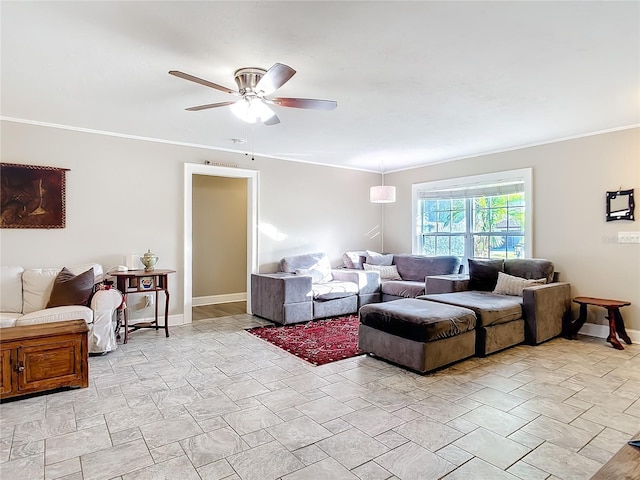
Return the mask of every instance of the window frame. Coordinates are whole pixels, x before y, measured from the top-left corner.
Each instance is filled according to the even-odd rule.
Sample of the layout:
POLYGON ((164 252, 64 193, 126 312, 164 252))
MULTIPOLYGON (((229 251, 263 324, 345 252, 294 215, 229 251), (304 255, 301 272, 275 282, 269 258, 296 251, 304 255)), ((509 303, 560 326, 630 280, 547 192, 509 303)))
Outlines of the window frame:
MULTIPOLYGON (((522 182, 524 186, 525 209, 524 216, 524 258, 533 258, 533 204, 532 167, 513 170, 468 176, 425 182, 416 183, 412 185, 412 219, 411 223, 412 247, 413 254, 425 254, 419 248, 421 243, 419 239, 424 233, 417 232, 417 224, 419 192, 428 192, 479 187, 483 185, 490 185, 504 183, 522 182)), ((466 229, 464 233, 465 253, 462 259, 463 264, 467 264, 468 255, 473 253, 473 241, 474 235, 472 223, 472 211, 467 208, 466 229), (467 249, 471 245, 471 250, 467 249)), ((466 206, 471 200, 467 198, 465 202, 466 206)), ((449 237, 456 232, 452 232, 445 235, 449 237)))

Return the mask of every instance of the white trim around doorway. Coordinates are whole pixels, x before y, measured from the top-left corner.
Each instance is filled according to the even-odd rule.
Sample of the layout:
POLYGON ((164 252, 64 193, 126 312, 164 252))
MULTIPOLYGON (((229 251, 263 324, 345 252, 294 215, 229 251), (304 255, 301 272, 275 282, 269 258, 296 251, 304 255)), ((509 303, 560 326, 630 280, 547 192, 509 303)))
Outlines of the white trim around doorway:
POLYGON ((193 191, 192 187, 193 175, 204 175, 234 178, 247 178, 247 313, 251 313, 250 294, 251 290, 251 273, 257 272, 257 256, 258 252, 257 237, 258 203, 258 191, 259 171, 252 170, 186 163, 184 167, 184 261, 183 269, 184 273, 184 304, 183 323, 192 323, 192 309, 193 305, 192 290, 192 254, 192 230, 193 226, 192 211, 192 199, 193 191))

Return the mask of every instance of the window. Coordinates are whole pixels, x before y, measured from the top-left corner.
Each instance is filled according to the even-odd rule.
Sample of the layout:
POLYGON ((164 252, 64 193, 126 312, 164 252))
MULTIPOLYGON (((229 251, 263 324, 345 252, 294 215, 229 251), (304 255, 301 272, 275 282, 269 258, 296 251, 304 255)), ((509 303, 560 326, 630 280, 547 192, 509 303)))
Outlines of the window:
POLYGON ((460 257, 465 266, 468 258, 520 258, 531 257, 531 168, 506 172, 417 184, 413 186, 415 228, 413 253, 425 255, 454 255, 460 257))

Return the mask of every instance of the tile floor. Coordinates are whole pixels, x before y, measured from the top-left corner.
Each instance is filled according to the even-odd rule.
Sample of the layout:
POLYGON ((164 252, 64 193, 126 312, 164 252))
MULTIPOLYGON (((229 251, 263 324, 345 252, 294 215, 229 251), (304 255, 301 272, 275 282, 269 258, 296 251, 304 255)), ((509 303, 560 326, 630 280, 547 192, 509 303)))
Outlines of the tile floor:
POLYGON ((423 377, 365 355, 316 368, 245 332, 244 328, 267 323, 245 314, 197 320, 191 325, 172 328, 169 340, 151 329, 134 333, 129 343, 102 357, 90 357, 90 387, 4 403, 0 407, 0 478, 5 479, 126 480, 139 479, 314 480, 543 479, 587 479, 640 429, 640 344, 614 351, 604 340, 584 337, 577 341, 556 339, 537 347, 519 346, 483 359, 475 358, 423 377))

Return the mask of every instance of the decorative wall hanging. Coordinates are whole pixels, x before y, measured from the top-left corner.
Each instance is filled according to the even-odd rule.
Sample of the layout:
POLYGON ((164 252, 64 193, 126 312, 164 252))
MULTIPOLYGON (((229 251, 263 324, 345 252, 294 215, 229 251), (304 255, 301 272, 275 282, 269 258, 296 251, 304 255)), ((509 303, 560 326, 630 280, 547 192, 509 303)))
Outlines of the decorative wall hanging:
POLYGON ((621 189, 617 191, 606 191, 606 221, 623 220, 635 220, 634 213, 635 202, 634 201, 634 189, 622 190, 621 189))
POLYGON ((65 174, 69 169, 53 167, 4 163, 0 163, 0 228, 43 228, 48 229, 65 227, 65 174))

